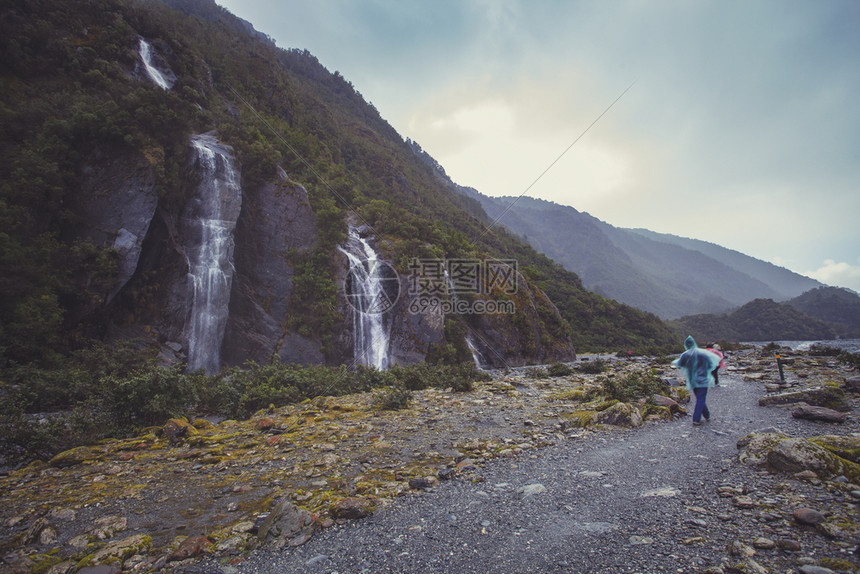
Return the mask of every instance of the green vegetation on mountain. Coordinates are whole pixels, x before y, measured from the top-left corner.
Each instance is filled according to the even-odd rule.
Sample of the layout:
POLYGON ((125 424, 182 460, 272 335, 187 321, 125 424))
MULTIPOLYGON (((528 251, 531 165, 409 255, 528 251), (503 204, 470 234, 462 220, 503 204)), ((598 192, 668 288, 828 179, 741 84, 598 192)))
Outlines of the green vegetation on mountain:
POLYGON ((295 296, 307 315, 295 320, 317 330, 334 321, 330 314, 333 289, 331 253, 344 236, 344 213, 353 208, 388 242, 389 254, 402 270, 412 257, 516 257, 528 276, 547 292, 562 313, 575 344, 581 349, 663 345, 670 341, 669 331, 655 318, 585 292, 577 278, 507 233, 496 231, 482 236, 484 215, 476 201, 454 194, 438 183, 429 167, 416 159, 410 147, 340 73, 330 73, 308 52, 279 50, 216 5, 206 0, 176 2, 183 10, 199 17, 186 17, 162 3, 126 0, 50 1, 36 2, 10 1, 1 24, 3 90, 0 96, 4 126, 0 148, 9 165, 0 182, 0 219, 3 223, 0 268, 4 296, 0 305, 0 350, 7 362, 26 363, 79 347, 87 336, 100 336, 98 313, 82 325, 78 311, 101 296, 98 278, 111 273, 111 251, 68 241, 75 217, 64 206, 80 182, 83 159, 104 149, 127 148, 142 152, 158 169, 161 198, 182 205, 188 192, 179 183, 179 171, 187 156, 187 140, 190 133, 217 129, 222 139, 234 147, 242 166, 243 185, 251 186, 273 176, 278 164, 306 188, 320 223, 314 252, 297 262, 299 281, 295 296), (170 91, 158 89, 145 79, 129 77, 137 65, 138 34, 147 37, 165 55, 178 80, 170 91))
POLYGON ((803 313, 790 305, 777 303, 768 299, 757 299, 730 313, 721 315, 704 314, 684 317, 669 323, 679 332, 690 334, 699 341, 717 340, 738 341, 813 340, 818 339, 833 339, 835 335, 833 328, 826 323, 803 313))
MULTIPOLYGON (((320 341, 326 358, 335 355, 337 325, 343 322, 336 309, 336 245, 344 241, 347 216, 355 215, 372 226, 384 254, 406 275, 411 258, 516 259, 522 276, 552 300, 535 304, 544 344, 570 340, 578 350, 652 350, 677 343, 677 337, 657 317, 585 291, 579 278, 503 229, 484 233, 489 220, 478 202, 452 191, 342 75, 328 72, 308 51, 282 50, 210 0, 145 1, 141 0, 4 0, 0 24, 0 154, 5 163, 0 178, 0 401, 11 407, 8 422, 31 411, 80 409, 88 414, 133 402, 121 392, 155 393, 146 400, 164 403, 142 407, 136 420, 113 420, 105 428, 128 426, 208 401, 194 392, 200 382, 172 369, 152 370, 147 342, 108 353, 100 365, 101 341, 122 339, 122 329, 155 311, 151 293, 159 287, 160 269, 152 269, 110 301, 107 292, 118 272, 116 250, 81 238, 81 215, 73 208, 90 173, 122 154, 141 158, 155 175, 161 225, 167 232, 191 193, 182 171, 189 158, 189 136, 216 129, 220 140, 233 147, 241 167, 243 189, 274 180, 279 166, 306 190, 316 221, 312 250, 283 253, 295 268, 288 329, 320 341), (177 76, 170 91, 153 85, 142 70, 137 50, 142 35, 177 76)), ((467 357, 459 340, 437 351, 439 363, 467 357)), ((451 338, 470 317, 449 317, 451 338)))
POLYGON ((860 336, 860 296, 848 289, 833 287, 818 287, 782 304, 766 299, 757 299, 728 314, 706 314, 687 316, 670 322, 671 326, 679 332, 691 334, 699 340, 758 341, 793 340, 824 340, 838 338, 855 338, 860 336))
POLYGON ((821 287, 806 292, 799 296, 786 302, 786 304, 806 314, 829 324, 837 334, 843 337, 855 338, 860 337, 860 295, 850 290, 837 287, 821 287))

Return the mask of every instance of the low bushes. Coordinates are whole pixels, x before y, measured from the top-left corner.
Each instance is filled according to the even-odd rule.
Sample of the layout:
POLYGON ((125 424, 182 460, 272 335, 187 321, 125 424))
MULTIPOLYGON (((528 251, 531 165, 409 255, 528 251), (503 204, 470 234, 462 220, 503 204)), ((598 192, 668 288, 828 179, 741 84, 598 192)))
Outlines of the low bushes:
POLYGON ((110 437, 130 436, 145 426, 161 424, 167 419, 196 413, 235 418, 246 418, 256 411, 271 405, 278 407, 318 396, 337 396, 376 389, 392 389, 380 403, 380 408, 401 408, 407 405, 411 392, 432 387, 464 392, 472 390, 473 382, 489 378, 472 364, 395 366, 385 372, 365 367, 349 370, 345 367, 301 366, 275 361, 266 365, 247 363, 241 368, 226 369, 217 375, 207 375, 202 371, 184 373, 181 366, 159 367, 144 352, 98 347, 81 354, 61 368, 36 370, 29 367, 3 370, 0 376, 0 467, 35 458, 45 458, 68 448, 110 437))

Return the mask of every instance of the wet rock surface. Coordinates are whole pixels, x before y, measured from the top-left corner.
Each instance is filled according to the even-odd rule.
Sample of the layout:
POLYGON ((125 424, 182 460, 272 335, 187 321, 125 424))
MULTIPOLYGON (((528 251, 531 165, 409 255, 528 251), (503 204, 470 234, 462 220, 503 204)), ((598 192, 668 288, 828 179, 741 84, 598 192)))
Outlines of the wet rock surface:
MULTIPOLYGON (((712 420, 694 428, 680 406, 674 417, 668 406, 642 405, 637 411, 616 406, 628 416, 611 419, 634 428, 597 425, 598 415, 616 405, 591 399, 600 379, 651 366, 647 362, 619 361, 604 374, 534 379, 524 369, 506 373, 466 394, 431 389, 417 392, 408 410, 376 411, 371 394, 322 399, 259 413, 250 421, 190 422, 191 427, 176 435, 176 420, 131 439, 107 442, 58 459, 62 464, 37 463, 0 479, 4 502, 0 511, 3 572, 74 572, 78 568, 114 568, 132 572, 653 572, 749 572, 852 571, 857 565, 859 487, 851 474, 860 424, 856 400, 849 393, 845 422, 840 425, 791 417, 796 404, 761 408, 758 401, 770 384, 780 393, 842 383, 850 373, 829 359, 797 356, 781 383, 772 363, 749 350, 729 357, 730 370, 709 394, 712 420), (796 439, 840 466, 780 470, 769 464, 775 445, 796 439), (804 508, 813 519, 802 523, 795 512, 804 508), (669 416, 655 415, 654 408, 665 408, 669 416)), ((658 365, 665 377, 675 378, 673 370, 658 365)))

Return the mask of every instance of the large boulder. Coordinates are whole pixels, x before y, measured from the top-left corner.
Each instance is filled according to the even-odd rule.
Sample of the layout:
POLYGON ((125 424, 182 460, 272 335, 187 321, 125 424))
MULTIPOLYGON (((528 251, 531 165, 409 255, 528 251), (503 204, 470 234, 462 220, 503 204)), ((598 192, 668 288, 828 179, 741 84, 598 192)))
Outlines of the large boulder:
POLYGON ((143 534, 134 534, 121 539, 110 542, 96 552, 93 556, 93 562, 96 564, 108 563, 116 560, 122 561, 135 554, 143 553, 151 548, 152 544, 152 539, 149 535, 143 534))
POLYGON ((81 446, 60 453, 53 457, 48 463, 55 468, 63 468, 77 465, 89 460, 98 459, 102 454, 102 452, 91 447, 81 446))
POLYGON ((848 414, 824 407, 807 405, 801 405, 792 411, 792 417, 800 419, 834 423, 844 423, 848 414))
POLYGON ((860 437, 852 436, 823 435, 808 439, 812 442, 826 449, 837 456, 860 465, 860 437))
POLYGON ((767 466, 779 472, 796 473, 808 470, 814 472, 821 478, 828 478, 839 475, 844 475, 851 480, 860 479, 860 465, 837 456, 828 450, 808 440, 800 438, 788 438, 779 441, 771 448, 767 455, 767 466))
POLYGON ((350 497, 338 500, 331 505, 330 511, 335 518, 342 519, 359 519, 369 516, 373 512, 375 507, 373 501, 367 498, 361 497, 350 497))
POLYGON ((760 432, 756 433, 752 433, 741 438, 737 443, 737 447, 739 451, 738 458, 740 462, 752 466, 758 466, 766 463, 768 454, 775 444, 788 437, 783 434, 778 432, 760 432))
POLYGON ((206 536, 192 536, 182 541, 178 547, 167 558, 167 562, 181 561, 198 556, 211 549, 212 543, 206 536))
POLYGON ((852 407, 850 403, 847 399, 845 393, 841 388, 831 387, 818 387, 799 391, 767 395, 759 398, 759 406, 771 406, 792 405, 800 403, 804 403, 810 405, 824 407, 838 411, 845 412, 851 411, 852 407))
POLYGON ((186 419, 169 419, 161 429, 161 435, 171 442, 177 442, 185 438, 197 435, 200 432, 191 424, 186 419))
POLYGON ((634 406, 628 403, 616 403, 605 410, 598 413, 595 422, 608 425, 631 428, 639 427, 642 423, 642 417, 640 411, 634 406))
POLYGON ((668 408, 671 414, 686 414, 686 410, 678 402, 671 398, 664 396, 665 395, 654 394, 653 397, 654 404, 658 406, 668 408))
POLYGON ((320 526, 320 520, 311 513, 295 506, 287 500, 282 500, 276 504, 257 530, 257 535, 262 542, 276 548, 287 546, 296 546, 307 541, 320 526))

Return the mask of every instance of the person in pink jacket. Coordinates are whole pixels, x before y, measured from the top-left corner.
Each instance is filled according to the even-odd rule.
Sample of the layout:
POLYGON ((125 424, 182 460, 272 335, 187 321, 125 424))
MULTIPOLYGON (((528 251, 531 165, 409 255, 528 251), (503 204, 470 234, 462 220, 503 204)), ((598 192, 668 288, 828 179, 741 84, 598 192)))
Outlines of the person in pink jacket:
POLYGON ((721 351, 720 345, 716 343, 713 343, 707 347, 706 346, 706 350, 713 353, 719 357, 720 359, 718 366, 712 371, 712 375, 714 378, 714 382, 715 386, 719 385, 719 368, 725 368, 726 364, 724 360, 724 355, 721 351))

